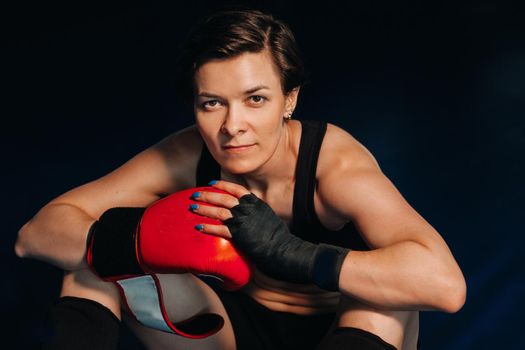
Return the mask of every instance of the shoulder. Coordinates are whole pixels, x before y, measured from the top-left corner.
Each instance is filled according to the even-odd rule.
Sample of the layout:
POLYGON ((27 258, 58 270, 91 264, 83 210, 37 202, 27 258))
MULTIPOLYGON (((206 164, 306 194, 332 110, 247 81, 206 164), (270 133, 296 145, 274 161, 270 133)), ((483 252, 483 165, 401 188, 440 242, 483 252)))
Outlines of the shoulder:
POLYGON ((192 186, 192 182, 201 150, 202 144, 199 131, 192 125, 176 131, 166 136, 159 141, 137 154, 121 166, 101 179, 103 183, 117 184, 130 188, 134 188, 138 192, 148 193, 160 197, 192 186), (193 177, 190 175, 193 170, 193 177))
POLYGON ((335 216, 344 221, 355 220, 355 211, 347 206, 359 206, 363 194, 369 193, 367 189, 373 178, 383 175, 379 165, 372 153, 359 141, 347 131, 336 125, 328 123, 326 133, 320 150, 317 173, 317 187, 316 192, 321 204, 335 216))
POLYGON ((167 189, 166 193, 169 193, 194 186, 195 175, 204 142, 195 124, 194 124, 168 135, 152 147, 151 151, 155 153, 157 157, 161 157, 171 180, 170 182, 175 187, 167 189))
POLYGON ((383 173, 373 155, 358 141, 347 132, 340 128, 332 125, 328 128, 323 145, 323 165, 318 179, 317 194, 324 207, 328 208, 337 217, 354 223, 365 242, 372 248, 384 247, 402 241, 428 242, 433 239, 428 237, 438 237, 435 230, 407 201, 389 178, 383 173))
POLYGON ((379 170, 379 165, 372 153, 358 140, 346 130, 332 123, 327 123, 327 130, 321 146, 318 163, 317 176, 318 180, 323 179, 337 171, 349 171, 367 168, 374 168, 379 170))
POLYGON ((200 154, 203 142, 199 132, 195 124, 193 124, 168 135, 158 142, 150 149, 169 158, 190 158, 194 157, 198 154, 200 154))

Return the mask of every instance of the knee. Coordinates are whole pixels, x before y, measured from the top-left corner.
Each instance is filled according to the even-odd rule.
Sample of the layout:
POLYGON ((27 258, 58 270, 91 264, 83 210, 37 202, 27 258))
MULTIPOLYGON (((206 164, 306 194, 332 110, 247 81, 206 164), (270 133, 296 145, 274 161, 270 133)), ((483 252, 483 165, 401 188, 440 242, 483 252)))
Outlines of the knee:
POLYGON ((338 313, 338 317, 336 325, 342 329, 352 329, 349 336, 346 331, 337 331, 342 333, 335 338, 344 338, 349 342, 348 338, 353 339, 360 335, 359 341, 363 342, 362 332, 368 333, 367 341, 372 341, 373 336, 391 346, 401 348, 404 341, 409 312, 405 311, 379 310, 349 297, 343 297, 339 306, 338 313), (360 333, 354 329, 363 331, 360 333))
POLYGON ((88 269, 83 269, 81 270, 65 272, 61 290, 60 297, 73 297, 82 298, 94 301, 106 307, 116 316, 120 319, 121 318, 120 309, 120 295, 118 290, 114 283, 102 281, 88 269))
POLYGON ((388 343, 378 336, 368 331, 352 327, 338 327, 328 333, 321 343, 317 346, 316 350, 342 350, 346 349, 359 350, 396 350, 396 347, 388 343))
POLYGON ((45 350, 52 349, 56 350, 69 349, 89 349, 112 350, 117 349, 118 340, 120 331, 120 322, 112 311, 97 302, 88 299, 69 296, 60 297, 50 310, 50 324, 52 328, 51 332, 43 347, 45 350))

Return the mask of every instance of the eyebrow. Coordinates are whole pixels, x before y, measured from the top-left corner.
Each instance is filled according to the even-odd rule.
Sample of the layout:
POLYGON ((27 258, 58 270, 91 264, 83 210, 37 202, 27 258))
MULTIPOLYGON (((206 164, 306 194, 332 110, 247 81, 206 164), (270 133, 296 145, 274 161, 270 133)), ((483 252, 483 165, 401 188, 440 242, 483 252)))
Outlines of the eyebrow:
MULTIPOLYGON (((266 89, 270 90, 271 89, 267 86, 263 85, 259 85, 245 91, 244 93, 245 95, 250 94, 259 90, 266 89)), ((221 96, 207 92, 202 92, 198 94, 198 97, 205 97, 220 98, 221 96)))

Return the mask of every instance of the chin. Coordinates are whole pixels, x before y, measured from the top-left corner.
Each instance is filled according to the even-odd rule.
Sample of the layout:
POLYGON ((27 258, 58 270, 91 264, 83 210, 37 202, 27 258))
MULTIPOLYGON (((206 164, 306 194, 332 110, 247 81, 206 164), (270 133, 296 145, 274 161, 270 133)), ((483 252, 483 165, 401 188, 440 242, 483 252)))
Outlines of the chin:
POLYGON ((255 169, 252 167, 241 167, 237 166, 235 167, 225 167, 225 170, 234 175, 241 175, 250 173, 255 169))
POLYGON ((236 175, 240 175, 250 173, 254 171, 257 168, 254 163, 253 160, 251 161, 229 160, 231 161, 226 161, 222 166, 225 170, 232 174, 236 175))

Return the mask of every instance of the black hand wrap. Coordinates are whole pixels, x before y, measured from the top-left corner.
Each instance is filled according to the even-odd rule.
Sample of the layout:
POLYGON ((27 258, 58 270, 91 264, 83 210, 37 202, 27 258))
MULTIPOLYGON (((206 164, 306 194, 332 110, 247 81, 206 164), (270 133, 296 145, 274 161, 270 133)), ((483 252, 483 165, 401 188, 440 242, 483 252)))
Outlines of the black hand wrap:
POLYGON ((224 221, 231 233, 233 243, 249 256, 259 269, 274 278, 296 283, 313 283, 326 290, 339 291, 339 275, 343 261, 349 250, 345 248, 324 244, 316 244, 302 240, 291 233, 286 225, 273 211, 267 204, 251 193, 240 197, 238 205, 230 209, 233 217, 224 221))
POLYGON ((88 263, 100 278, 108 278, 125 275, 140 275, 144 274, 137 257, 136 248, 136 238, 137 228, 144 213, 146 208, 117 207, 106 210, 101 216, 98 221, 95 221, 89 230, 87 239, 88 263))

